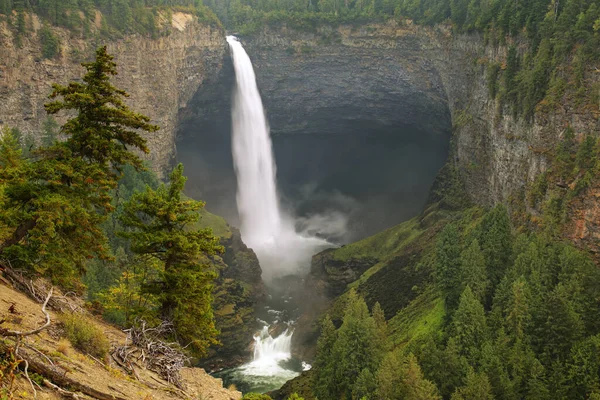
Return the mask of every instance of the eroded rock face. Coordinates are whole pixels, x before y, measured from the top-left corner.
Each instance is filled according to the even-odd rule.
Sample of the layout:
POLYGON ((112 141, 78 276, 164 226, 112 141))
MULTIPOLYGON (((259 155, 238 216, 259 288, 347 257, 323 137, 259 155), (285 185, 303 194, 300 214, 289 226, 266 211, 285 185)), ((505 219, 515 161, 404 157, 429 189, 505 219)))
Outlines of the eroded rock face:
POLYGON ((409 30, 397 29, 390 31, 384 27, 365 26, 355 29, 344 27, 336 29, 324 28, 315 34, 306 34, 284 30, 278 31, 266 31, 260 35, 246 39, 246 46, 254 65, 274 135, 297 134, 339 134, 345 130, 356 130, 356 124, 363 124, 362 128, 376 131, 377 127, 394 126, 398 132, 405 128, 418 129, 442 140, 450 125, 446 96, 439 74, 432 62, 422 54, 421 38, 409 30))
MULTIPOLYGON (((349 242, 375 233, 411 217, 421 210, 434 177, 447 158, 451 129, 450 115, 441 79, 433 64, 421 54, 420 38, 406 29, 379 32, 368 26, 355 31, 342 27, 338 29, 323 28, 321 33, 310 34, 281 30, 265 32, 242 40, 252 61, 270 126, 277 167, 278 184, 285 208, 290 208, 295 216, 309 218, 316 213, 339 211, 349 219, 348 234, 326 236, 340 242, 349 242), (386 41, 391 33, 399 35, 392 41, 386 41)), ((236 81, 228 55, 218 78, 202 87, 181 114, 178 158, 194 170, 187 187, 195 196, 206 200, 208 209, 237 224, 235 197, 236 184, 231 155, 230 128, 231 90, 236 81)))
POLYGON ((220 332, 219 339, 221 345, 210 347, 208 356, 200 361, 200 365, 212 371, 235 366, 247 361, 252 358, 252 350, 250 346, 254 334, 259 328, 256 319, 256 312, 257 304, 265 298, 266 290, 261 278, 262 271, 255 253, 243 243, 239 230, 229 227, 231 233, 221 239, 221 243, 225 248, 225 252, 217 266, 219 270, 219 277, 215 280, 213 294, 216 325, 220 332))
MULTIPOLYGON (((155 40, 137 35, 128 36, 123 39, 107 42, 108 50, 115 58, 119 74, 114 80, 115 85, 126 90, 131 96, 127 102, 132 109, 149 116, 161 129, 147 137, 151 152, 148 156, 157 172, 162 175, 175 156, 175 132, 179 109, 184 107, 205 79, 219 71, 226 50, 224 32, 220 29, 201 25, 190 14, 174 13, 169 35, 155 40)), ((43 107, 51 90, 51 83, 65 84, 71 81, 80 79, 84 72, 79 63, 93 58, 94 50, 102 41, 92 44, 87 40, 72 37, 68 31, 56 28, 53 32, 60 37, 62 47, 60 56, 52 60, 43 60, 38 35, 41 24, 36 15, 27 15, 27 20, 33 31, 23 38, 21 48, 16 46, 12 31, 4 20, 0 24, 0 126, 18 127, 25 135, 33 135, 39 142, 43 124, 47 117, 43 107)))

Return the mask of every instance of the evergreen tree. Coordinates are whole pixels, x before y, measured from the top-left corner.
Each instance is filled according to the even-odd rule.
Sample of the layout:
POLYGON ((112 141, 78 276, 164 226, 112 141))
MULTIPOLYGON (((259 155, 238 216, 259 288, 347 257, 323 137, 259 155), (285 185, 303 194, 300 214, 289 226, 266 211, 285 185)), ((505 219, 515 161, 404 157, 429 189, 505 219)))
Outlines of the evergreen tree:
POLYGON ((211 306, 212 300, 212 282, 216 275, 208 257, 223 251, 223 247, 219 245, 219 238, 214 236, 210 228, 198 229, 193 226, 199 221, 199 211, 205 204, 201 202, 183 199, 181 194, 186 180, 183 174, 183 167, 180 163, 170 175, 170 185, 162 185, 156 190, 149 187, 143 192, 134 194, 124 207, 120 220, 130 230, 119 233, 122 237, 130 239, 132 251, 141 257, 156 260, 161 264, 160 272, 155 281, 147 283, 143 290, 156 296, 160 304, 160 319, 172 322, 180 340, 190 343, 197 354, 204 354, 210 344, 216 343, 216 330, 211 306))
POLYGON ((50 98, 62 97, 62 100, 55 100, 45 105, 46 110, 50 115, 65 110, 76 111, 77 116, 71 119, 63 126, 62 131, 68 138, 66 143, 73 154, 91 163, 95 163, 102 167, 109 177, 115 175, 111 168, 119 170, 124 165, 130 164, 139 169, 143 168, 141 158, 128 149, 136 149, 148 154, 146 139, 140 135, 139 131, 151 132, 158 131, 158 127, 149 123, 149 118, 133 111, 126 106, 124 99, 129 96, 126 92, 113 86, 109 77, 117 75, 116 65, 104 46, 96 50, 96 58, 94 62, 82 64, 87 71, 82 83, 73 82, 66 86, 54 84, 50 98))
POLYGON ((434 384, 424 378, 415 356, 412 353, 404 357, 397 351, 393 351, 385 357, 376 375, 377 385, 376 398, 390 400, 428 400, 441 399, 434 384))
POLYGON ((321 332, 317 344, 317 348, 315 360, 313 364, 313 368, 315 372, 312 376, 313 378, 312 383, 313 391, 318 398, 326 399, 335 397, 334 384, 334 376, 335 366, 332 351, 337 338, 336 330, 328 314, 327 314, 321 324, 321 332))
POLYGON ((485 303, 487 295, 487 291, 489 286, 489 278, 488 280, 484 256, 479 246, 477 239, 474 239, 466 250, 461 253, 461 273, 460 273, 462 285, 470 287, 474 295, 480 302, 485 303))
POLYGON ((46 104, 46 109, 51 115, 66 109, 76 114, 63 125, 62 131, 67 137, 66 141, 36 150, 31 160, 20 164, 21 168, 8 175, 1 171, 0 184, 5 185, 6 208, 1 217, 6 226, 12 233, 6 236, 0 244, 0 255, 25 266, 34 266, 37 271, 72 284, 72 280, 65 278, 82 273, 87 258, 109 256, 106 245, 106 238, 99 226, 111 210, 111 189, 115 187, 118 177, 115 171, 127 163, 142 168, 140 157, 130 151, 136 149, 147 151, 145 140, 140 136, 139 131, 155 131, 158 127, 148 124, 148 118, 129 109, 122 100, 128 94, 109 83, 110 76, 116 74, 116 66, 104 47, 97 50, 95 62, 83 64, 87 71, 82 83, 72 82, 67 86, 55 85, 50 98, 63 97, 46 104))
POLYGON ((375 399, 375 391, 377 387, 376 379, 372 372, 368 368, 364 368, 361 372, 358 377, 355 384, 353 385, 352 394, 352 399, 362 400, 366 400, 375 399))
POLYGON ((337 395, 349 398, 352 392, 353 386, 363 369, 376 370, 383 355, 383 344, 380 339, 378 329, 374 319, 369 313, 367 306, 363 299, 357 295, 355 291, 351 290, 348 296, 348 300, 342 324, 337 333, 337 338, 332 351, 332 358, 334 362, 334 381, 337 395))
POLYGON ((479 228, 478 240, 482 251, 485 257, 485 261, 492 287, 498 284, 502 278, 506 269, 508 268, 511 257, 512 243, 511 227, 507 209, 502 205, 498 205, 488 212, 484 217, 479 228))
POLYGON ((461 269, 460 250, 460 244, 458 230, 454 224, 448 224, 441 232, 437 241, 435 254, 436 258, 435 266, 436 280, 445 297, 447 309, 454 309, 458 303, 458 298, 460 295, 460 273, 461 269))
POLYGON ((481 346, 487 337, 486 319, 483 307, 479 301, 475 296, 468 285, 461 295, 458 308, 454 315, 450 332, 452 338, 455 339, 460 353, 466 357, 471 363, 479 361, 480 351, 481 346))
POLYGON ((465 385, 457 389, 453 394, 451 398, 453 400, 493 400, 494 398, 489 380, 485 373, 476 373, 471 367, 467 374, 465 385))

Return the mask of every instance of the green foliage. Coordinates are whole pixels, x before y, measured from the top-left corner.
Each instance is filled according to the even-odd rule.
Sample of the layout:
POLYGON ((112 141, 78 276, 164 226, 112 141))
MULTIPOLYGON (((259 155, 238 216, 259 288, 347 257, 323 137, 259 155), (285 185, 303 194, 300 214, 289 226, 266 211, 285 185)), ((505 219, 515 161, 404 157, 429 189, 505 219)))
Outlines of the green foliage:
POLYGON ((390 353, 384 358, 376 376, 377 383, 376 398, 380 399, 399 400, 424 400, 428 399, 433 400, 441 400, 436 387, 433 383, 425 379, 414 355, 403 356, 396 351, 390 353))
MULTIPOLYGON (((319 339, 317 349, 317 356, 314 363, 314 368, 318 371, 313 381, 313 390, 318 398, 338 398, 342 396, 350 397, 354 391, 359 392, 364 392, 369 372, 364 370, 376 371, 383 357, 384 349, 383 327, 380 322, 379 328, 374 317, 370 315, 364 300, 351 290, 348 297, 344 316, 341 327, 336 331, 328 315, 323 321, 321 337, 319 339), (362 387, 354 387, 358 381, 362 387)), ((378 320, 382 314, 378 311, 378 320)))
POLYGON ((460 257, 461 263, 460 280, 462 285, 470 287, 475 297, 482 303, 486 301, 488 289, 490 285, 486 268, 485 259, 478 242, 475 238, 469 247, 468 247, 462 252, 460 257))
POLYGON ((475 373, 472 367, 467 374, 466 382, 465 385, 457 389, 453 394, 451 398, 453 400, 493 400, 494 398, 489 380, 485 373, 475 373))
POLYGON ((138 168, 142 167, 139 157, 130 151, 135 149, 146 150, 145 142, 138 131, 153 131, 158 128, 147 123, 148 118, 130 110, 121 100, 128 94, 110 84, 109 77, 116 74, 115 64, 104 48, 99 48, 95 62, 84 64, 87 71, 82 83, 71 83, 67 86, 55 85, 51 98, 63 97, 45 105, 51 115, 67 109, 75 115, 63 125, 62 132, 68 137, 62 142, 53 142, 50 146, 37 149, 27 159, 14 148, 14 142, 5 135, 5 150, 1 156, 0 162, 11 166, 0 170, 0 185, 4 186, 4 212, 0 216, 0 223, 8 233, 0 242, 0 255, 12 261, 14 265, 43 274, 64 286, 78 286, 80 276, 89 258, 106 259, 110 257, 101 224, 113 209, 111 202, 111 190, 115 187, 123 165, 130 164, 138 168))
POLYGON ((436 276, 436 281, 443 294, 444 294, 447 306, 452 309, 456 306, 460 292, 461 263, 460 256, 460 240, 457 228, 454 224, 447 224, 438 237, 435 254, 436 256, 435 270, 436 276))
POLYGON ((110 348, 108 340, 101 329, 97 327, 93 321, 83 315, 72 313, 68 313, 60 315, 60 320, 63 325, 65 335, 75 348, 83 352, 102 359, 106 357, 110 348))
POLYGON ((216 343, 217 330, 214 325, 214 318, 211 305, 212 301, 212 282, 216 275, 208 257, 223 251, 223 247, 219 245, 219 238, 214 236, 210 228, 200 229, 187 229, 199 220, 199 211, 205 203, 192 200, 184 200, 181 195, 186 179, 183 175, 183 167, 180 163, 170 175, 170 184, 160 186, 155 190, 149 187, 143 192, 135 193, 125 205, 119 221, 128 229, 119 233, 121 237, 129 239, 132 252, 136 254, 148 265, 157 265, 143 272, 145 280, 141 285, 141 294, 148 293, 156 297, 160 305, 160 319, 172 322, 180 340, 190 343, 193 350, 198 354, 203 354, 210 344, 216 343))
POLYGON ((124 101, 128 94, 112 85, 109 77, 117 75, 116 66, 104 45, 96 51, 96 61, 82 64, 87 71, 82 83, 73 82, 66 86, 54 84, 50 99, 62 97, 62 100, 55 100, 45 105, 46 110, 50 115, 65 110, 72 110, 78 112, 77 116, 69 120, 63 127, 62 132, 70 138, 66 144, 71 151, 82 158, 103 168, 108 175, 115 175, 109 171, 113 168, 119 171, 123 165, 129 164, 142 169, 142 160, 128 149, 133 148, 148 154, 146 141, 138 131, 154 132, 158 130, 158 126, 150 124, 148 117, 130 110, 124 101))
MULTIPOLYGON (((429 248, 430 256, 425 258, 435 269, 435 283, 387 322, 388 339, 380 363, 352 371, 356 377, 350 393, 344 390, 344 386, 335 386, 341 379, 336 376, 336 369, 341 367, 332 350, 338 346, 341 327, 336 331, 330 320, 326 319, 312 375, 314 394, 320 398, 347 398, 384 399, 407 398, 502 399, 592 398, 598 394, 600 311, 597 304, 600 297, 600 272, 588 255, 560 241, 550 232, 513 234, 514 230, 528 232, 524 227, 513 229, 507 210, 500 205, 483 214, 473 211, 463 212, 436 234, 435 245, 429 248), (458 290, 462 290, 455 304, 445 302, 439 297, 458 290), (416 388, 423 388, 425 394, 420 398, 416 388), (416 358, 411 361, 411 352, 416 358)), ((575 141, 569 147, 566 159, 571 171, 578 168, 576 155, 580 146, 575 141)), ((580 152, 589 154, 589 150, 597 145, 591 139, 580 152)), ((373 320, 382 320, 378 310, 374 305, 373 320)), ((584 170, 597 162, 580 164, 584 170)), ((374 275, 360 280, 368 283, 374 275)))
POLYGON ((450 329, 450 333, 451 339, 455 341, 459 354, 466 357, 469 362, 476 363, 480 356, 480 349, 487 336, 486 316, 482 305, 472 291, 468 285, 461 295, 457 310, 454 315, 450 329))
POLYGON ((42 56, 47 59, 51 59, 56 57, 60 52, 60 43, 59 39, 46 24, 39 30, 39 35, 42 48, 42 56))
POLYGON ((314 392, 318 397, 325 398, 329 398, 335 395, 335 389, 331 383, 333 379, 335 368, 333 354, 333 347, 337 339, 337 332, 329 316, 327 314, 321 324, 321 332, 317 344, 317 353, 312 367, 319 372, 313 375, 313 388, 314 392))
POLYGON ((253 393, 248 393, 243 396, 242 400, 271 400, 271 397, 265 394, 253 393))

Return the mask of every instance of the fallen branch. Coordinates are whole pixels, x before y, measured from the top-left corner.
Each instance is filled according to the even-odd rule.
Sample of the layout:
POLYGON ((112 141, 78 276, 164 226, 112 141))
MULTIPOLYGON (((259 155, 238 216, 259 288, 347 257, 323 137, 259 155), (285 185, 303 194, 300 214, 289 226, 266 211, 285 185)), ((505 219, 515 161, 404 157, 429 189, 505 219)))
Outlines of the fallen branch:
POLYGON ((117 347, 112 354, 113 358, 120 366, 126 366, 126 370, 136 372, 130 359, 133 354, 138 353, 137 361, 143 363, 148 369, 156 372, 169 383, 174 385, 178 388, 184 390, 184 386, 180 374, 180 370, 184 366, 188 359, 179 348, 178 349, 176 344, 163 342, 162 338, 168 335, 172 328, 170 323, 164 322, 157 327, 153 328, 147 327, 145 321, 142 320, 131 328, 124 331, 127 332, 127 340, 125 345, 117 347))
MULTIPOLYGON (((53 385, 52 388, 58 391, 54 386, 59 388, 66 387, 70 388, 73 392, 66 391, 59 393, 78 399, 82 397, 73 397, 74 392, 79 392, 83 394, 99 400, 128 400, 124 398, 110 393, 105 393, 86 385, 67 376, 67 370, 55 365, 47 364, 38 357, 37 358, 35 353, 29 351, 22 347, 19 351, 19 358, 28 362, 28 369, 46 378, 53 385)), ((14 350, 4 343, 0 342, 0 353, 9 353, 14 350)))
POLYGON ((37 399, 37 391, 30 377, 28 372, 29 364, 27 360, 23 360, 23 361, 25 364, 24 372, 25 376, 25 377, 28 381, 33 391, 34 395, 34 399, 37 399))
POLYGON ((30 331, 20 332, 22 331, 14 331, 4 328, 0 328, 0 335, 4 336, 13 337, 23 337, 33 335, 38 333, 47 328, 51 324, 50 314, 46 311, 46 307, 52 295, 53 288, 51 288, 43 304, 42 308, 42 312, 45 314, 46 320, 45 324, 38 328, 30 331))
MULTIPOLYGON (((33 281, 25 276, 22 271, 18 271, 12 268, 9 261, 5 260, 0 260, 0 270, 4 275, 10 281, 9 285, 11 284, 29 297, 39 303, 43 302, 48 289, 44 280, 33 281)), ((74 312, 82 312, 83 308, 78 304, 69 298, 69 293, 62 295, 54 295, 50 300, 48 304, 49 308, 59 311, 65 311, 66 308, 74 312)))
POLYGON ((67 397, 69 397, 75 399, 80 399, 80 398, 76 393, 68 391, 54 384, 46 379, 44 379, 43 382, 44 386, 56 391, 61 395, 67 397))

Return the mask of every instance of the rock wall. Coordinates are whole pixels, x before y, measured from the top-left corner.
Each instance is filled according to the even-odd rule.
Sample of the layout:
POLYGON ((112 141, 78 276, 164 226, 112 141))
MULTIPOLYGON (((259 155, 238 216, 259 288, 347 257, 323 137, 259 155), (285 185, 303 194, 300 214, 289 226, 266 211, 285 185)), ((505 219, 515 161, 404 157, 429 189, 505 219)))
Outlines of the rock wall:
MULTIPOLYGON (((538 112, 532 122, 515 117, 490 97, 487 85, 486 66, 490 60, 502 64, 506 61, 507 48, 486 46, 482 36, 477 34, 454 35, 449 26, 419 27, 407 22, 400 24, 392 22, 359 26, 323 27, 312 33, 294 31, 288 28, 268 29, 254 36, 245 38, 248 51, 256 67, 257 76, 273 126, 281 127, 274 134, 327 132, 332 113, 342 116, 351 126, 361 120, 373 120, 384 125, 396 120, 408 125, 422 127, 424 132, 441 132, 446 124, 451 123, 453 140, 452 162, 459 167, 466 190, 473 202, 488 206, 501 202, 508 203, 516 196, 520 196, 537 175, 549 167, 549 155, 567 127, 572 127, 579 138, 588 133, 597 133, 600 128, 600 112, 578 107, 574 99, 565 99, 558 109, 548 113, 538 112), (305 115, 312 115, 313 121, 302 120, 305 115), (293 96, 283 96, 292 90, 293 96)), ((595 204, 600 188, 593 186, 570 211, 572 219, 564 234, 576 243, 599 253, 600 226, 597 221, 600 212, 595 204)), ((600 82, 598 67, 588 66, 588 84, 600 82)))
MULTIPOLYGON (((220 29, 202 25, 190 14, 174 13, 167 35, 156 39, 133 35, 107 42, 109 52, 115 57, 119 74, 115 79, 115 84, 130 93, 128 103, 134 110, 149 116, 153 122, 161 127, 160 131, 147 136, 151 152, 148 157, 161 176, 175 156, 175 134, 179 109, 185 106, 204 80, 217 73, 221 67, 226 45, 224 32, 220 29)), ((32 135, 38 140, 42 133, 42 126, 47 117, 43 106, 54 82, 62 84, 81 78, 84 70, 80 65, 81 61, 90 60, 96 47, 105 41, 98 39, 82 39, 65 30, 55 28, 54 32, 61 40, 61 54, 55 59, 43 59, 38 34, 41 23, 36 15, 27 15, 27 22, 30 32, 23 38, 21 47, 17 46, 13 31, 4 20, 0 23, 0 126, 18 127, 25 135, 32 135)))

